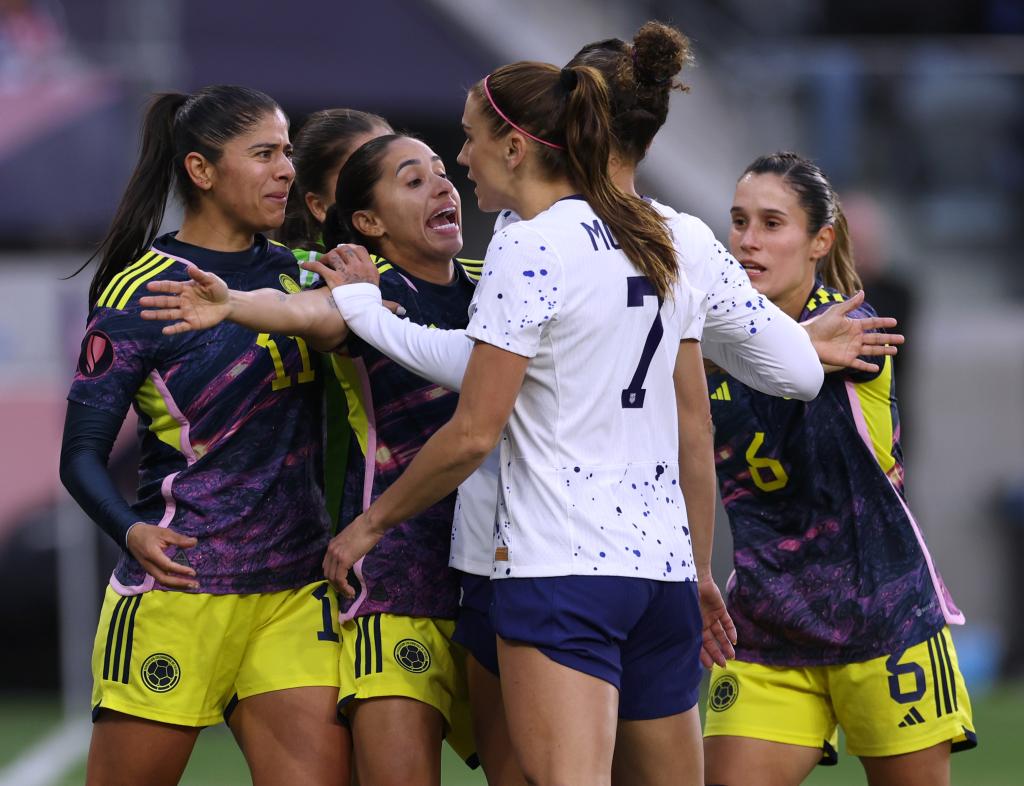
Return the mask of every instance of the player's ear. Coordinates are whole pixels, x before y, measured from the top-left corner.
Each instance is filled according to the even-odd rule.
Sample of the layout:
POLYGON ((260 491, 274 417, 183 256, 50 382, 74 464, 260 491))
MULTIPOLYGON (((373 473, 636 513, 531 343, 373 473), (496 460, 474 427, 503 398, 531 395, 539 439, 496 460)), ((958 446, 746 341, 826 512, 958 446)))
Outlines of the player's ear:
POLYGON ((307 207, 318 223, 323 224, 326 218, 327 206, 322 198, 317 194, 311 191, 306 193, 305 198, 305 202, 307 207))
POLYGON ((504 153, 507 169, 511 171, 517 168, 522 162, 526 153, 526 139, 518 132, 512 131, 506 136, 504 153))
POLYGON ((213 187, 215 175, 215 170, 211 163, 202 154, 193 151, 187 154, 184 161, 185 170, 193 184, 202 191, 209 191, 213 187))
POLYGON ((821 259, 827 255, 831 249, 835 239, 835 232, 834 227, 830 225, 826 225, 819 230, 811 241, 811 257, 816 260, 821 259))
POLYGON ((386 233, 386 228, 378 215, 373 210, 361 210, 354 213, 352 219, 352 224, 355 229, 363 235, 367 237, 381 237, 386 233))

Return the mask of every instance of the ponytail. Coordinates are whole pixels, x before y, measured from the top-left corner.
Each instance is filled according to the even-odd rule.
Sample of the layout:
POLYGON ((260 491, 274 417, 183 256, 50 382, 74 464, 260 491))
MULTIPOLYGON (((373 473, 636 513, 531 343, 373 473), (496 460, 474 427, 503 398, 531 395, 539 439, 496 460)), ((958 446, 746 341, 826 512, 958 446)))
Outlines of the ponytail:
POLYGON ((807 218, 808 233, 813 237, 825 226, 832 226, 834 231, 833 243, 828 253, 817 262, 817 273, 826 285, 849 295, 863 287, 855 268, 852 245, 846 220, 837 195, 827 177, 815 163, 793 152, 779 152, 759 157, 746 168, 743 174, 775 174, 796 194, 799 203, 807 218))
POLYGON ((835 208, 835 216, 833 220, 834 236, 833 243, 827 255, 818 261, 818 272, 826 285, 847 294, 851 294, 862 289, 862 282, 855 268, 852 243, 845 215, 837 200, 835 208))
POLYGON ((500 137, 515 129, 539 143, 533 148, 539 169, 551 178, 566 177, 580 191, 596 214, 608 227, 631 263, 650 280, 660 298, 666 298, 679 275, 674 247, 662 216, 643 200, 623 193, 611 180, 608 173, 608 160, 613 136, 608 87, 600 72, 593 68, 577 66, 560 69, 547 63, 521 62, 500 68, 472 88, 471 92, 489 123, 493 136, 500 137))
POLYGON ((174 116, 189 98, 186 94, 166 93, 155 96, 148 106, 143 123, 141 146, 138 160, 118 207, 111 225, 96 251, 76 273, 100 254, 100 261, 89 288, 89 307, 93 307, 112 278, 143 253, 154 241, 162 223, 168 196, 172 187, 175 152, 173 138, 174 116))
POLYGON ((570 179, 577 185, 598 217, 606 224, 630 261, 651 282, 660 298, 665 299, 679 276, 675 250, 662 216, 642 199, 625 194, 611 181, 607 164, 610 152, 611 123, 606 82, 594 68, 580 67, 567 70, 576 74, 576 86, 569 93, 566 111, 566 137, 570 179))

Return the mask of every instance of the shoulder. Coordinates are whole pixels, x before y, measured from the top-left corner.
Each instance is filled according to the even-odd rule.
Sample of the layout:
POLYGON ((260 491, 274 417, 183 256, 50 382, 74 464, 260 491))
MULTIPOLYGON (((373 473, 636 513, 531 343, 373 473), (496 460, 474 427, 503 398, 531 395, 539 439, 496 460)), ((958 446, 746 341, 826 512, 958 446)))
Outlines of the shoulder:
MULTIPOLYGON (((849 297, 837 289, 824 285, 819 281, 805 305, 805 313, 802 319, 818 315, 839 303, 843 302, 849 297)), ((865 301, 847 315, 853 319, 877 316, 877 312, 872 305, 865 301)))
POLYGON ((164 254, 155 245, 137 260, 115 275, 104 289, 97 301, 95 308, 125 311, 136 305, 139 298, 146 294, 145 283, 157 279, 184 280, 188 279, 187 268, 190 262, 181 258, 164 254))
POLYGON ((473 260, 456 258, 456 262, 462 269, 470 280, 474 282, 478 282, 482 274, 483 260, 473 260))

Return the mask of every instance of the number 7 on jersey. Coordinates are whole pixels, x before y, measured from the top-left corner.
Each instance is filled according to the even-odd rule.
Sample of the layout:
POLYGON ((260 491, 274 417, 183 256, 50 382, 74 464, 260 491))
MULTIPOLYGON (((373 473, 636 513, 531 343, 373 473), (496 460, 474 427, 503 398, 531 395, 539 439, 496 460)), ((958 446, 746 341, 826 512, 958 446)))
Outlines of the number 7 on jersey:
POLYGON ((662 301, 651 282, 644 276, 629 276, 627 280, 627 307, 643 307, 645 297, 657 297, 658 310, 643 347, 638 365, 628 386, 621 393, 621 404, 623 408, 643 408, 646 390, 643 386, 647 372, 652 361, 656 350, 664 334, 664 329, 660 312, 662 301))

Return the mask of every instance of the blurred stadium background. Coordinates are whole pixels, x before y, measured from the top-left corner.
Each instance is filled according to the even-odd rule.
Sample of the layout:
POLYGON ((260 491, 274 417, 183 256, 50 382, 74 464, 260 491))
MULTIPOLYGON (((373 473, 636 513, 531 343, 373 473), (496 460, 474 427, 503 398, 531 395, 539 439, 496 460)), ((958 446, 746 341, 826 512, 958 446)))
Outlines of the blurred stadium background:
MULTIPOLYGON (((226 82, 250 85, 274 95, 297 125, 312 110, 341 105, 374 111, 421 135, 444 157, 466 200, 466 257, 484 254, 491 221, 476 213, 456 155, 461 143, 459 120, 466 86, 501 63, 523 58, 565 62, 583 43, 612 36, 627 38, 648 17, 676 23, 693 39, 698 66, 684 75, 693 92, 675 97, 671 117, 642 169, 644 191, 706 220, 724 241, 733 186, 743 167, 759 153, 792 148, 814 157, 831 176, 846 204, 869 300, 901 321, 909 342, 897 361, 910 500, 968 625, 953 632, 975 705, 981 748, 953 759, 956 784, 1015 784, 1013 749, 1024 715, 1024 627, 1019 602, 1024 586, 1024 276, 1015 257, 1024 215, 1024 4, 1017 0, 562 0, 382 0, 361 4, 307 0, 0 0, 0 408, 7 447, 0 482, 0 784, 82 783, 89 730, 89 656, 101 591, 115 558, 114 548, 65 496, 56 474, 65 397, 84 324, 88 273, 63 281, 90 253, 106 227, 135 158, 140 111, 148 92, 226 82)), ((204 733, 185 784, 246 783, 244 763, 225 730, 204 733)), ((130 497, 134 464, 130 423, 112 462, 130 497)), ((864 783, 858 764, 846 758, 837 770, 815 773, 812 783, 864 783)), ((722 582, 730 570, 728 528, 720 519, 716 569, 722 582)), ((445 783, 483 783, 459 765, 448 763, 445 783)))

